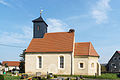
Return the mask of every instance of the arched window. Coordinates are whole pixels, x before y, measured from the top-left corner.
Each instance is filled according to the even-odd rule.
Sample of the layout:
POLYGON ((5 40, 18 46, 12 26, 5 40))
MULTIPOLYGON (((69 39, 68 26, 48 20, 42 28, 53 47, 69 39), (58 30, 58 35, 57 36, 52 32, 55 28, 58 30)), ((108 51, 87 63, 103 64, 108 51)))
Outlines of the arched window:
POLYGON ((41 56, 37 57, 39 58, 39 68, 42 68, 42 57, 41 56))
POLYGON ((94 68, 94 63, 91 63, 91 68, 94 68))
POLYGON ((60 68, 64 68, 64 57, 62 56, 60 56, 60 68))

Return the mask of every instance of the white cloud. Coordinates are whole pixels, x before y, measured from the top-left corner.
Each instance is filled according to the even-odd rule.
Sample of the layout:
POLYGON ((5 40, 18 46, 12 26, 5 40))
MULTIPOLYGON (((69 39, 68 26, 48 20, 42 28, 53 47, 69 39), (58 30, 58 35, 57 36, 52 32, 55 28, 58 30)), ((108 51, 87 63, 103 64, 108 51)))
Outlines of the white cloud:
MULTIPOLYGON (((32 34, 33 30, 32 29, 34 28, 30 27, 25 27, 27 26, 23 27, 20 31, 20 33, 16 32, 2 32, 1 30, 0 35, 0 43, 5 44, 26 44, 27 42, 27 45, 32 38, 33 32, 32 34)), ((48 27, 48 32, 61 32, 66 31, 67 27, 68 29, 67 25, 68 24, 66 24, 60 20, 58 19, 49 19, 51 18, 47 19, 48 27)))
POLYGON ((92 16, 95 20, 96 18, 96 23, 99 24, 107 21, 108 19, 108 15, 107 14, 109 10, 110 12, 111 8, 109 4, 110 0, 100 0, 92 7, 92 13, 91 11, 92 15, 92 16))
POLYGON ((21 29, 22 33, 12 32, 2 32, 0 35, 0 43, 5 44, 19 43, 26 43, 26 40, 28 40, 32 38, 32 28, 28 27, 23 27, 22 31, 21 29))
POLYGON ((2 4, 6 6, 10 6, 10 4, 9 4, 4 0, 0 0, 0 4, 2 4))
POLYGON ((47 20, 48 28, 48 32, 62 32, 67 30, 65 29, 69 28, 66 26, 69 26, 62 21, 58 19, 54 19, 48 18, 47 20))

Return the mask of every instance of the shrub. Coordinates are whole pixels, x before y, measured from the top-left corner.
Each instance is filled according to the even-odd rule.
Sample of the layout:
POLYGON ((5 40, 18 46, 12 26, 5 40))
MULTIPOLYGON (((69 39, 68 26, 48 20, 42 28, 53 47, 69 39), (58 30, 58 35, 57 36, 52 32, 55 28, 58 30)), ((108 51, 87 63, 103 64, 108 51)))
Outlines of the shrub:
POLYGON ((44 76, 42 79, 43 80, 47 80, 44 76))
POLYGON ((28 77, 28 75, 26 74, 22 74, 21 79, 29 78, 28 77))
POLYGON ((39 79, 32 78, 32 80, 37 80, 39 79))
POLYGON ((47 79, 50 79, 51 78, 50 75, 47 75, 47 79))
POLYGON ((41 80, 41 77, 33 77, 32 80, 41 80))
POLYGON ((54 78, 57 78, 57 75, 54 75, 54 78))
POLYGON ((4 76, 2 75, 0 75, 0 80, 4 80, 4 76))
POLYGON ((120 73, 116 76, 119 78, 120 78, 120 73))

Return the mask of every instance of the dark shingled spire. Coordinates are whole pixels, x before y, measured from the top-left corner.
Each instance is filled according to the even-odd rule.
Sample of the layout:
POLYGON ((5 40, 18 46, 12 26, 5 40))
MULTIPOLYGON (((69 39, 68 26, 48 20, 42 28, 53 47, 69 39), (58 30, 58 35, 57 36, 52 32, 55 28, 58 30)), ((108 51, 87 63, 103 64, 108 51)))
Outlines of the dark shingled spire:
POLYGON ((32 21, 33 22, 43 22, 47 25, 45 26, 48 26, 41 16, 40 17, 32 21))
POLYGON ((42 17, 40 15, 40 17, 32 21, 33 22, 40 22, 44 21, 42 17))
POLYGON ((31 22, 33 22, 33 38, 43 38, 45 33, 47 33, 47 28, 48 26, 41 16, 41 12, 40 15, 40 17, 39 17, 31 22))

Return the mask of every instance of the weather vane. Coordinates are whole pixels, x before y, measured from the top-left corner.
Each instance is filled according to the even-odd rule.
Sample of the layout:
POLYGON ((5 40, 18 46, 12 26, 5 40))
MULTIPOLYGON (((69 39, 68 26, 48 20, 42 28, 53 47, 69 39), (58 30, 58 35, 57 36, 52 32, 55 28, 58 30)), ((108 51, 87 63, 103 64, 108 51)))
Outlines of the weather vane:
POLYGON ((40 10, 40 17, 41 15, 43 11, 44 10, 40 10))

